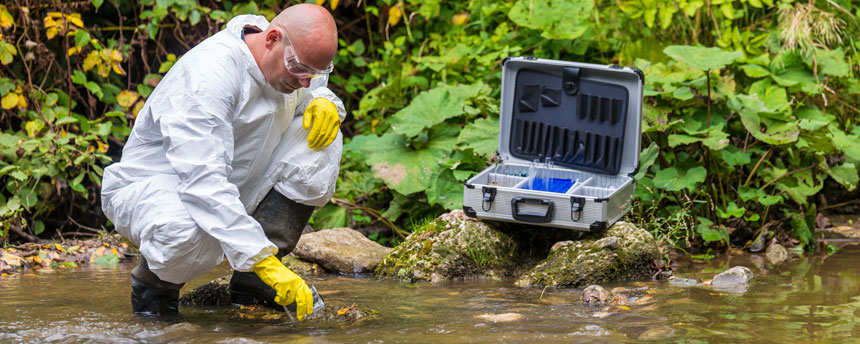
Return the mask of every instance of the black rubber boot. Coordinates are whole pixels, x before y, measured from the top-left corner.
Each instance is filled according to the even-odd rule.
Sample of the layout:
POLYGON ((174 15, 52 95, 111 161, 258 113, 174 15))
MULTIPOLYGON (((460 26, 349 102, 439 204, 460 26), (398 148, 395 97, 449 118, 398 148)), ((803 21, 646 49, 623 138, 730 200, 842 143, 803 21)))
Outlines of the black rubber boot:
MULTIPOLYGON (((301 204, 288 199, 272 188, 262 201, 252 216, 260 223, 267 238, 278 247, 277 259, 281 259, 294 249, 315 207, 301 204)), ((243 305, 261 304, 283 312, 284 308, 275 302, 276 291, 265 283, 253 272, 244 272, 234 271, 229 287, 231 303, 243 305)))
POLYGON ((131 300, 134 314, 148 316, 157 316, 161 317, 178 315, 178 308, 179 290, 184 284, 176 284, 163 281, 158 278, 153 272, 149 270, 146 260, 141 256, 138 266, 131 271, 132 289, 131 300))

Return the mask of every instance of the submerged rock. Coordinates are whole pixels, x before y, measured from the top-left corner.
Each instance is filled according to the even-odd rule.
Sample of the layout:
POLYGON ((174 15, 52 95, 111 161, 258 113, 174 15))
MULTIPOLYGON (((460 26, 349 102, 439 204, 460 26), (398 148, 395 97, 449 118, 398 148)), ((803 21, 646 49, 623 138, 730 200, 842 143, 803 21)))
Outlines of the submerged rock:
POLYGON ((403 242, 382 259, 375 272, 379 276, 385 278, 395 278, 408 281, 424 281, 437 282, 475 277, 484 277, 495 278, 511 275, 516 268, 519 261, 519 246, 511 236, 491 227, 486 223, 468 218, 460 209, 443 215, 413 231, 403 242))
POLYGON ((382 258, 392 250, 367 238, 359 232, 348 228, 335 228, 302 235, 293 253, 304 260, 318 264, 328 270, 348 274, 372 272, 377 266, 382 258))
POLYGON ((223 276, 183 294, 180 298, 179 303, 183 306, 220 306, 229 305, 230 301, 228 289, 231 276, 223 276))
POLYGON ((775 265, 779 264, 789 259, 789 252, 781 245, 777 243, 773 243, 767 248, 766 253, 766 257, 769 262, 775 265))
POLYGON ((691 287, 699 285, 699 282, 695 279, 681 278, 673 276, 668 279, 669 283, 670 286, 677 287, 691 287))
POLYGON ((745 284, 754 278, 754 274, 747 268, 743 266, 735 266, 735 267, 716 275, 711 282, 711 287, 727 287, 745 284))
POLYGON ((599 239, 585 239, 558 248, 547 259, 519 278, 516 284, 520 286, 549 286, 581 287, 593 284, 651 278, 652 272, 651 263, 660 257, 655 239, 650 233, 628 222, 618 222, 607 230, 604 237, 599 239))
POLYGON ((490 322, 509 322, 521 320, 524 315, 517 313, 489 314, 489 313, 478 315, 475 318, 490 322))
POLYGON ((583 291, 581 299, 585 303, 603 303, 608 302, 612 300, 612 295, 606 289, 601 286, 597 285, 590 285, 583 291))

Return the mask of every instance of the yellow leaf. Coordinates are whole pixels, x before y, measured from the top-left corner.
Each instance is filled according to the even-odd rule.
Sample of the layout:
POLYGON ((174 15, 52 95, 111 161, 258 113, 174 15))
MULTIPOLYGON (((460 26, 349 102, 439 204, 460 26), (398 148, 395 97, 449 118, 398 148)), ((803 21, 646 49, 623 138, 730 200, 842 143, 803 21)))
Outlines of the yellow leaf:
POLYGON ((621 305, 617 307, 620 309, 625 310, 630 310, 630 307, 622 305, 621 305))
POLYGON ((54 243, 55 248, 62 253, 66 253, 66 251, 60 244, 56 243, 54 243))
POLYGON ((60 134, 61 137, 65 138, 67 136, 67 132, 63 129, 61 129, 60 134))
POLYGON ((110 52, 110 56, 113 62, 121 62, 122 60, 122 54, 117 50, 111 50, 110 52))
POLYGON ((123 90, 116 96, 117 104, 123 107, 130 107, 134 102, 138 100, 139 96, 136 92, 129 90, 123 90))
POLYGON ((18 95, 17 98, 17 106, 19 109, 23 109, 27 107, 27 103, 26 98, 22 95, 18 95))
POLYGON ((0 102, 1 104, 2 102, 2 108, 5 109, 10 109, 16 106, 18 102, 18 95, 14 93, 11 92, 4 96, 0 102))
POLYGON ((49 12, 48 14, 48 18, 58 18, 58 19, 63 17, 63 14, 59 12, 49 12))
POLYGON ((5 5, 0 5, 0 28, 8 29, 9 28, 14 24, 14 19, 10 13, 8 11, 5 5))
POLYGON ((331 9, 334 10, 336 9, 339 3, 339 0, 331 0, 330 5, 331 9))
POLYGON ((93 146, 88 146, 88 149, 87 147, 86 153, 93 153, 95 149, 93 146))
POLYGON ((84 61, 83 63, 83 67, 84 71, 88 71, 97 65, 101 63, 101 59, 96 51, 91 51, 87 56, 84 61))
POLYGON ((81 19, 81 15, 78 13, 73 13, 67 16, 66 15, 67 20, 74 25, 75 25, 82 28, 84 27, 84 24, 81 19))
POLYGON ((142 108, 144 104, 144 102, 142 101, 138 101, 135 105, 132 110, 132 115, 133 113, 134 118, 137 118, 138 114, 142 108))
POLYGON ((44 28, 48 29, 49 28, 55 27, 59 24, 51 17, 49 16, 44 18, 44 28))
POLYGON ((320 6, 324 4, 325 2, 325 0, 316 0, 316 2, 315 0, 316 4, 320 6))
POLYGON ((468 13, 461 13, 453 16, 451 21, 453 25, 463 25, 467 22, 469 15, 468 13))
POLYGON ((337 315, 342 315, 347 313, 351 308, 350 307, 346 307, 337 311, 337 315))
POLYGON ((388 21, 390 26, 395 26, 400 20, 402 16, 402 12, 398 4, 394 6, 392 6, 389 10, 389 19, 388 21))
POLYGON ((111 66, 113 70, 116 74, 123 75, 125 75, 125 72, 119 63, 112 63, 111 66))
POLYGON ((25 128, 27 132, 29 137, 35 137, 35 132, 38 131, 37 124, 35 121, 29 121, 25 123, 25 128))
POLYGON ((104 143, 99 140, 97 143, 98 146, 97 151, 101 153, 106 153, 108 149, 108 145, 104 143))
POLYGON ((59 30, 55 27, 51 27, 47 29, 46 34, 47 38, 50 39, 51 39, 57 35, 58 31, 59 30))
POLYGON ((68 51, 68 55, 71 56, 81 52, 82 51, 82 47, 71 47, 68 51))
POLYGON ((97 73, 103 77, 106 78, 109 76, 111 66, 109 65, 103 64, 99 64, 97 67, 97 73))

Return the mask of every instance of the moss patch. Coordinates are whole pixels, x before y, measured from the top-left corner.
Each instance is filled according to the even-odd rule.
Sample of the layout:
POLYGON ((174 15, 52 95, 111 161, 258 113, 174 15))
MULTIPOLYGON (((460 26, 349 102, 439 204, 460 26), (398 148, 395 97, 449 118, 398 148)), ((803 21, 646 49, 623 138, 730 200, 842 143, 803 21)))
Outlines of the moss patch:
POLYGON ((519 248, 516 241, 509 235, 492 228, 485 223, 467 218, 460 212, 451 212, 423 225, 410 235, 381 261, 375 272, 379 277, 400 279, 407 281, 427 281, 436 282, 475 277, 498 278, 512 275, 520 261, 519 248))
POLYGON ((649 233, 627 222, 618 222, 609 229, 601 239, 583 239, 560 247, 543 262, 518 279, 517 285, 524 286, 584 287, 591 284, 625 281, 649 278, 651 274, 651 263, 660 256, 654 237, 649 233))

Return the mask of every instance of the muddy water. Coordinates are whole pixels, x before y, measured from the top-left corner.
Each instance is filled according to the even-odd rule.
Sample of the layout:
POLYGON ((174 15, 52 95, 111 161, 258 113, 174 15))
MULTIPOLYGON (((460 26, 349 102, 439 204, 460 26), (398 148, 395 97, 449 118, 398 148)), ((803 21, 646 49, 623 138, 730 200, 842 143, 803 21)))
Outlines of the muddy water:
MULTIPOLYGON (((445 285, 407 284, 364 277, 329 276, 309 279, 324 294, 329 305, 342 306, 356 303, 359 308, 377 310, 378 316, 351 324, 306 322, 296 326, 286 323, 236 318, 230 308, 182 307, 180 319, 168 323, 130 315, 129 263, 114 269, 89 268, 46 271, 30 274, 16 274, 0 279, 0 342, 287 342, 312 343, 352 342, 367 343, 433 342, 456 343, 494 342, 633 342, 648 339, 666 341, 747 342, 850 342, 860 339, 860 246, 847 246, 832 256, 799 258, 787 264, 773 266, 760 256, 726 257, 705 262, 683 262, 677 274, 682 277, 704 279, 737 264, 749 267, 757 276, 746 291, 727 293, 699 287, 686 288, 672 287, 665 282, 637 282, 605 287, 648 288, 655 300, 654 304, 621 309, 601 319, 593 316, 600 308, 579 303, 580 291, 546 289, 520 289, 508 282, 455 283, 445 285)), ((227 274, 230 268, 223 266, 188 284, 194 286, 227 274)))

